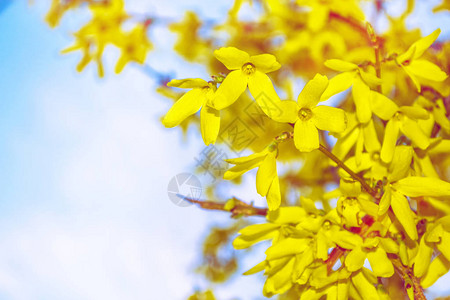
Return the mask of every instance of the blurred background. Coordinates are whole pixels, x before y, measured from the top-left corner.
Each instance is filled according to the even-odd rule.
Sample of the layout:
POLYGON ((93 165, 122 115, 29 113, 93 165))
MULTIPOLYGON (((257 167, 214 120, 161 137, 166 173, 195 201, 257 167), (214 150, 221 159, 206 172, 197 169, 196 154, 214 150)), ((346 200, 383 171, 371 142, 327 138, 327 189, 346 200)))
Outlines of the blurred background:
MULTIPOLYGON (((194 172, 204 146, 196 128, 190 127, 184 137, 180 129, 165 129, 159 120, 173 104, 155 92, 161 78, 155 75, 154 69, 169 78, 208 77, 203 66, 187 63, 172 51, 175 35, 161 24, 151 28, 150 37, 156 48, 149 53, 146 64, 151 70, 130 63, 120 75, 112 74, 119 52, 109 48, 105 58, 106 78, 98 79, 95 66, 89 65, 83 73, 76 73, 75 68, 80 54, 62 55, 58 52, 72 43, 71 33, 86 19, 86 12, 78 11, 69 13, 58 28, 51 30, 43 20, 51 1, 36 1, 32 6, 26 1, 0 0, 0 299, 185 299, 197 289, 202 290, 212 287, 194 271, 200 263, 202 243, 211 225, 226 226, 229 222, 229 214, 201 210, 193 206, 176 205, 168 198, 167 185, 176 174, 194 172)), ((153 15, 161 15, 172 21, 180 20, 186 10, 195 10, 201 17, 213 20, 223 20, 231 4, 225 0, 207 4, 203 1, 182 1, 126 0, 126 10, 153 15)), ((234 276, 225 284, 213 288, 218 299, 262 299, 263 274, 248 277, 234 276)), ((423 13, 441 1, 418 1, 414 14, 408 20, 408 26, 419 27, 427 34, 439 27, 443 31, 439 39, 448 39, 450 35, 449 14, 428 15, 423 13)), ((431 297, 450 294, 450 276, 443 276, 427 294, 431 297)), ((250 183, 239 191, 239 198, 265 205, 250 183)), ((257 249, 255 255, 244 257, 237 272, 241 273, 262 259, 264 248, 257 249)), ((405 1, 390 1, 388 8, 393 14, 404 9, 405 1)), ((211 179, 206 174, 196 174, 202 185, 210 184, 211 179)), ((251 16, 251 7, 245 6, 251 16)), ((380 30, 384 24, 376 24, 380 30)))

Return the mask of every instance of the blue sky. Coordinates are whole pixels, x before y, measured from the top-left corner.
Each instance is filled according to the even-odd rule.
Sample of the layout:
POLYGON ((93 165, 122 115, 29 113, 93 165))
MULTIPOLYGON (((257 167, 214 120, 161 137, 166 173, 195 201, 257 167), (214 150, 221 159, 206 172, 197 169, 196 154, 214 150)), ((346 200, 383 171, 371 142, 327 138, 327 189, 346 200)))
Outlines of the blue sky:
MULTIPOLYGON (((130 66, 119 76, 111 74, 118 52, 111 48, 106 58, 107 76, 102 81, 96 78, 95 69, 90 67, 80 75, 74 71, 79 55, 62 56, 58 52, 71 43, 69 32, 79 23, 78 17, 67 17, 59 29, 52 30, 42 21, 49 1, 35 1, 36 5, 28 6, 25 1, 16 1, 0 13, 0 238, 0 299, 184 299, 196 287, 208 287, 192 271, 200 249, 200 242, 210 224, 227 224, 227 214, 205 212, 193 207, 182 208, 170 203, 166 193, 167 183, 175 174, 191 171, 195 163, 194 158, 203 148, 201 140, 193 130, 188 133, 188 142, 183 142, 179 130, 165 130, 158 120, 170 107, 170 103, 155 93, 155 82, 138 68, 130 66)), ((148 58, 148 63, 156 69, 173 73, 179 78, 205 75, 201 66, 186 66, 181 59, 167 53, 175 37, 159 27, 150 32, 158 47, 148 58)), ((186 9, 196 8, 201 14, 210 18, 218 17, 229 4, 225 1, 205 8, 202 1, 167 1, 163 3, 127 0, 128 10, 155 12, 169 17, 180 18, 186 9)), ((258 276, 243 277, 218 290, 219 299, 231 299, 234 295, 249 300, 260 294, 258 276)), ((258 262, 262 253, 246 259, 244 269, 258 262)), ((423 18, 417 17, 428 33, 434 29, 423 18)), ((257 198, 252 189, 242 193, 250 199, 257 198)), ((448 26, 441 27, 448 38, 448 26)))

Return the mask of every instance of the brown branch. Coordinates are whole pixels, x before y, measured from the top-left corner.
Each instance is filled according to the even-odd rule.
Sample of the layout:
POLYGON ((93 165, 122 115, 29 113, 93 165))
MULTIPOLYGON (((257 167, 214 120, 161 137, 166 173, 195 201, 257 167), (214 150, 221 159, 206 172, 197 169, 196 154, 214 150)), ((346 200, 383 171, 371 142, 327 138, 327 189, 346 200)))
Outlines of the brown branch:
POLYGON ((332 11, 330 11, 329 16, 330 19, 334 19, 343 22, 347 24, 361 33, 367 40, 370 44, 370 37, 368 36, 365 24, 351 17, 346 17, 336 12, 332 11))
POLYGON ((422 287, 420 284, 420 279, 415 276, 414 275, 412 269, 408 267, 404 266, 398 258, 391 258, 391 260, 394 266, 398 273, 402 278, 405 283, 405 288, 408 289, 408 284, 411 284, 409 283, 410 281, 414 290, 414 299, 417 300, 427 300, 422 287))
POLYGON ((223 202, 205 201, 193 199, 191 198, 183 197, 183 199, 191 203, 199 206, 204 209, 211 210, 219 210, 224 211, 231 212, 233 217, 240 215, 251 216, 267 216, 267 209, 263 208, 255 207, 240 200, 235 198, 231 200, 235 202, 230 205, 233 206, 229 209, 225 208, 228 202, 223 202))
POLYGON ((318 149, 332 160, 341 168, 347 172, 354 180, 356 180, 361 183, 361 186, 373 197, 377 200, 381 199, 377 192, 373 189, 366 183, 364 179, 354 172, 337 157, 328 150, 327 148, 320 144, 318 149))

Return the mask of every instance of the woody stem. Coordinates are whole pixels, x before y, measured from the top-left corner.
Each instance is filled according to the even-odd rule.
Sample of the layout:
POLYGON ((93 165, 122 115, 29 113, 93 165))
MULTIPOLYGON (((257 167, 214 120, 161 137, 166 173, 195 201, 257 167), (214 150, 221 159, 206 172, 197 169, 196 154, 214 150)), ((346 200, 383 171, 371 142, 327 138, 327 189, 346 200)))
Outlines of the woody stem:
POLYGON ((366 192, 370 194, 374 198, 379 200, 379 196, 376 191, 369 186, 364 179, 354 172, 337 157, 327 149, 327 148, 320 144, 318 149, 332 160, 341 168, 347 172, 353 179, 359 182, 366 192))

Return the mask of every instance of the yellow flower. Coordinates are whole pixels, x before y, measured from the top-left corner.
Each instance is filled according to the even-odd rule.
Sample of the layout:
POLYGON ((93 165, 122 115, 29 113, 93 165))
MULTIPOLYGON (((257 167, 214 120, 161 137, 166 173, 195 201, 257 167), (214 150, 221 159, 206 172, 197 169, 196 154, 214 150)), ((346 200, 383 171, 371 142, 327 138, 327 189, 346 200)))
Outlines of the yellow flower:
POLYGON ((146 32, 148 26, 144 25, 137 25, 133 30, 125 34, 118 39, 115 44, 121 49, 121 55, 116 65, 115 70, 116 73, 120 73, 123 69, 125 65, 131 61, 134 61, 142 65, 145 61, 146 56, 148 52, 152 47, 152 45, 148 39, 146 32))
POLYGON ((363 70, 356 64, 337 59, 330 59, 325 62, 325 66, 331 69, 342 72, 331 79, 327 88, 321 96, 319 101, 324 101, 336 94, 344 91, 352 86, 352 94, 356 109, 356 114, 359 122, 366 123, 372 118, 371 102, 371 98, 378 96, 373 94, 374 92, 370 90, 370 86, 375 86, 381 84, 382 82, 379 78, 372 74, 363 70))
POLYGON ((276 60, 275 56, 267 54, 252 56, 245 52, 234 47, 223 47, 214 51, 215 57, 225 65, 231 71, 226 77, 218 89, 213 100, 213 107, 219 110, 226 108, 235 102, 242 93, 246 90, 247 86, 258 104, 265 113, 270 117, 274 109, 273 105, 281 100, 278 96, 269 77, 265 74, 279 69, 280 65, 276 60))
POLYGON ((345 113, 342 109, 326 106, 316 106, 318 103, 322 94, 328 86, 328 80, 326 76, 318 74, 307 83, 298 97, 297 102, 293 101, 280 101, 278 105, 282 111, 281 116, 275 120, 294 123, 294 142, 297 149, 303 152, 308 152, 319 148, 319 134, 318 129, 336 132, 341 132, 345 130, 347 121, 345 113))
POLYGON ((332 153, 342 160, 346 157, 349 152, 355 147, 355 156, 357 165, 361 164, 362 157, 364 148, 369 153, 378 152, 381 148, 381 144, 380 144, 374 124, 372 120, 364 124, 357 121, 356 115, 352 113, 347 114, 348 123, 346 130, 339 135, 336 143, 333 148, 332 153))
POLYGON ((171 80, 167 85, 172 87, 185 88, 191 88, 192 90, 184 94, 172 107, 168 112, 162 121, 165 126, 171 128, 179 125, 184 120, 191 115, 197 112, 201 108, 200 118, 201 120, 201 131, 203 140, 206 145, 214 144, 218 135, 220 126, 220 115, 218 111, 208 105, 214 95, 215 85, 198 78, 194 79, 171 80))
POLYGON ((407 51, 396 58, 396 63, 402 67, 403 69, 411 79, 416 87, 418 92, 421 93, 421 86, 417 77, 439 82, 444 81, 448 77, 446 73, 441 70, 438 66, 426 60, 420 58, 426 50, 430 47, 440 34, 440 29, 438 29, 429 35, 417 41, 410 46, 407 51))
POLYGON ((236 165, 224 173, 224 179, 231 180, 256 167, 259 167, 256 178, 256 185, 257 191, 261 196, 266 197, 269 209, 272 211, 278 209, 281 203, 281 197, 279 181, 276 166, 276 156, 277 148, 275 145, 271 145, 261 152, 255 153, 247 157, 243 157, 232 159, 227 159, 226 161, 231 164, 235 164, 236 165))
POLYGON ((450 1, 448 0, 442 0, 441 4, 433 8, 433 11, 434 13, 447 10, 448 11, 450 11, 450 1))
POLYGON ((413 151, 411 147, 403 146, 397 146, 395 149, 394 158, 390 164, 389 171, 385 188, 384 193, 380 201, 378 214, 383 216, 391 206, 396 217, 409 237, 413 240, 417 240, 418 236, 415 219, 416 217, 415 213, 411 210, 409 200, 405 197, 437 197, 450 196, 450 183, 444 181, 437 178, 412 176, 408 176, 410 172, 410 167, 412 159, 413 151))

